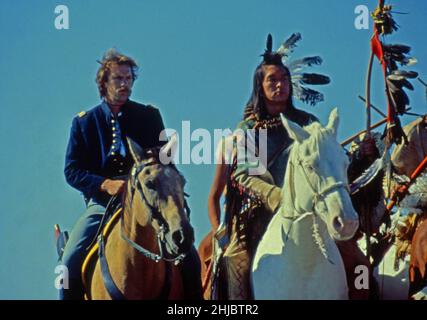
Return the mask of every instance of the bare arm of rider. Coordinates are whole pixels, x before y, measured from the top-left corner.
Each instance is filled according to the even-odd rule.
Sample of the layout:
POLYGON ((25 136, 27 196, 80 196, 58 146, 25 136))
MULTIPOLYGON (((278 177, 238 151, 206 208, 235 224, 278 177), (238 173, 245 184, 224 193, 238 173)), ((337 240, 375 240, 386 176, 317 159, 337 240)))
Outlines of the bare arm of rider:
POLYGON ((216 166, 215 176, 212 184, 208 199, 208 212, 210 221, 212 226, 212 230, 215 232, 218 228, 220 223, 220 215, 221 211, 220 204, 220 199, 226 185, 228 176, 228 164, 218 163, 216 166))

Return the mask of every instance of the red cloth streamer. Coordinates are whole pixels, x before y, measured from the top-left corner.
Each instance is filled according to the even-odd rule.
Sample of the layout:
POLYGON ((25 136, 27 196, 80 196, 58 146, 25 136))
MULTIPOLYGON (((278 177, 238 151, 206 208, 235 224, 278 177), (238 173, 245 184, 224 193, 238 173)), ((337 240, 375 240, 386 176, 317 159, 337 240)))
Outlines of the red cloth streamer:
POLYGON ((386 63, 384 59, 384 53, 383 49, 382 44, 379 38, 378 30, 375 30, 373 37, 371 39, 371 49, 381 64, 382 66, 384 78, 385 85, 386 87, 388 110, 387 116, 387 120, 388 124, 390 124, 394 123, 395 114, 395 110, 391 107, 392 105, 390 99, 390 97, 388 91, 388 86, 386 81, 387 75, 387 67, 386 63))

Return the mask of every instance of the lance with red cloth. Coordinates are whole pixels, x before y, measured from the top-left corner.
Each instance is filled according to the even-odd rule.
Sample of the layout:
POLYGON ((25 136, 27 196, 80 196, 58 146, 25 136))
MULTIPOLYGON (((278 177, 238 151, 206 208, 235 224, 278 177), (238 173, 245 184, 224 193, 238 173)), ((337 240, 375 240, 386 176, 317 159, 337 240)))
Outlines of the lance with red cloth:
MULTIPOLYGON (((407 56, 410 50, 410 46, 395 44, 397 45, 390 45, 386 44, 380 40, 380 36, 384 36, 390 34, 398 29, 396 22, 392 18, 390 5, 384 5, 384 0, 379 0, 378 6, 371 15, 374 21, 374 32, 370 42, 370 46, 371 52, 368 67, 366 81, 366 140, 372 140, 370 133, 371 127, 371 79, 374 57, 377 57, 381 65, 384 78, 387 106, 387 115, 386 119, 387 125, 383 137, 386 137, 386 147, 384 152, 385 154, 393 143, 407 143, 407 138, 400 124, 399 115, 403 115, 406 111, 410 100, 402 88, 406 88, 410 90, 414 89, 408 79, 415 78, 419 75, 415 72, 411 71, 398 70, 397 63, 404 65, 410 65, 416 62, 416 60, 407 56)), ((371 235, 370 216, 373 211, 370 199, 370 195, 368 190, 364 190, 366 197, 365 205, 361 209, 365 224, 364 228, 366 233, 367 253, 369 259, 371 255, 371 248, 370 239, 371 235)), ((378 162, 378 159, 372 158, 370 162, 378 162)))

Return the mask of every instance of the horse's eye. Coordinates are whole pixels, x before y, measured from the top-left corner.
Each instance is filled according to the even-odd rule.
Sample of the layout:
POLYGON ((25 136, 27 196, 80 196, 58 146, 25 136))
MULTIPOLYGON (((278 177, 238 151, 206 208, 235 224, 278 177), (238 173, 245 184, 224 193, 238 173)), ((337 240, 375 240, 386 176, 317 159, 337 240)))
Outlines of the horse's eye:
POLYGON ((149 189, 155 190, 155 183, 152 181, 147 181, 145 184, 145 186, 149 189))
POLYGON ((309 172, 314 172, 315 170, 313 165, 311 164, 306 164, 306 166, 305 166, 309 172))

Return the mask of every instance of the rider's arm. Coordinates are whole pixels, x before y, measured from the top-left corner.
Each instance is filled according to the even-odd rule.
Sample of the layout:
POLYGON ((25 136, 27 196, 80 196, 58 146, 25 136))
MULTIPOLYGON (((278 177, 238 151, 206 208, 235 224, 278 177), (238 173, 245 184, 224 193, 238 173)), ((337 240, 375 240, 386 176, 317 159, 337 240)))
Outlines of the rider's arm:
MULTIPOLYGON (((276 212, 279 207, 281 198, 281 189, 274 184, 274 180, 270 173, 266 169, 263 174, 254 175, 250 173, 251 164, 249 160, 243 163, 237 163, 237 166, 232 175, 233 180, 248 193, 255 195, 264 204, 266 208, 272 212, 276 212)), ((241 122, 238 126, 239 129, 247 130, 248 126, 245 122, 241 122)), ((238 143, 245 143, 244 139, 239 141, 238 143)), ((240 150, 246 150, 241 145, 240 150)))
POLYGON ((260 176, 255 176, 249 175, 247 169, 234 175, 234 180, 248 192, 252 193, 258 197, 265 206, 272 212, 276 212, 279 207, 281 198, 281 189, 272 183, 266 181, 270 180, 271 175, 266 173, 260 176))
POLYGON ((64 172, 66 180, 71 186, 82 192, 90 197, 94 195, 101 190, 101 185, 105 179, 104 177, 94 174, 89 171, 89 161, 88 157, 89 151, 87 148, 82 132, 78 117, 73 119, 66 155, 64 172))
POLYGON ((221 211, 220 204, 220 199, 226 185, 227 180, 228 176, 228 165, 223 163, 216 164, 216 169, 214 178, 209 195, 208 200, 208 210, 209 218, 213 229, 215 232, 218 228, 220 223, 220 215, 221 211))

